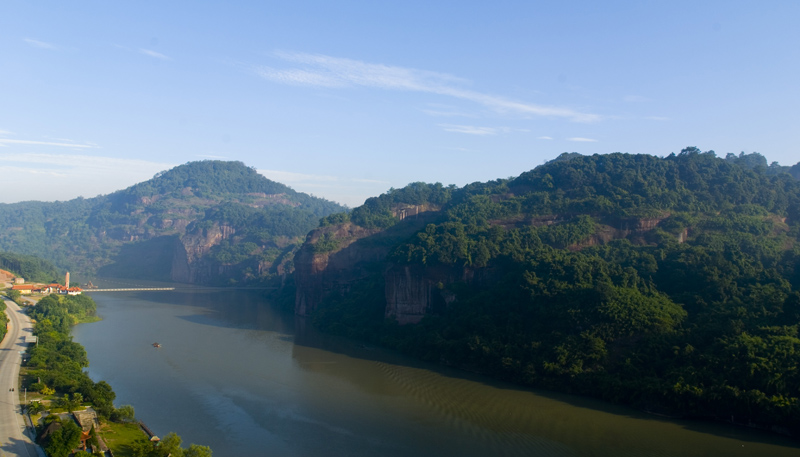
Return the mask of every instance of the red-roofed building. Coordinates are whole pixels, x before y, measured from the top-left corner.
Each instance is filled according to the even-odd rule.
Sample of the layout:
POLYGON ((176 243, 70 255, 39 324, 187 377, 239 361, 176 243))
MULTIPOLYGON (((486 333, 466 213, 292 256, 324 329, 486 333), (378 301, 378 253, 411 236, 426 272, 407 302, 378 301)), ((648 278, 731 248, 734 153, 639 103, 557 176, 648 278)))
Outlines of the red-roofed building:
POLYGON ((34 290, 38 289, 38 286, 27 284, 29 285, 13 285, 11 290, 15 290, 20 292, 21 294, 26 295, 30 294, 34 292, 34 290))
POLYGON ((33 293, 49 294, 53 293, 73 295, 80 295, 82 291, 81 287, 74 287, 68 288, 59 284, 39 285, 27 284, 29 285, 16 285, 12 286, 12 290, 17 290, 22 294, 27 295, 33 293))
POLYGON ((61 293, 66 293, 70 295, 78 295, 82 293, 82 289, 79 287, 72 287, 70 288, 62 288, 61 293))

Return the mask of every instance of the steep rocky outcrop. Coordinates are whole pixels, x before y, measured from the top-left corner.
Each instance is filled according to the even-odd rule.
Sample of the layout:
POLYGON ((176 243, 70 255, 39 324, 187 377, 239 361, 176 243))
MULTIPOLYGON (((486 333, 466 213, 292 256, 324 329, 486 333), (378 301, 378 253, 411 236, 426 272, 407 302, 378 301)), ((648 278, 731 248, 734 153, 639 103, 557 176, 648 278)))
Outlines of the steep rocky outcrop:
POLYGON ((395 319, 399 324, 415 323, 419 322, 429 310, 435 293, 439 291, 435 282, 421 267, 408 265, 390 267, 385 274, 386 317, 395 319))
POLYGON ((386 308, 385 306, 385 318, 394 319, 401 325, 419 322, 427 314, 440 311, 455 301, 455 295, 444 286, 457 282, 473 284, 480 281, 481 273, 476 277, 476 269, 456 267, 427 267, 416 265, 400 265, 392 264, 384 271, 386 308))
POLYGON ((302 316, 309 315, 319 304, 326 295, 333 292, 338 293, 345 293, 349 285, 367 276, 365 269, 382 260, 388 252, 388 246, 356 244, 361 240, 377 233, 376 229, 369 230, 350 223, 340 225, 325 227, 313 231, 308 235, 305 243, 295 256, 295 278, 297 289, 295 313, 302 316), (336 245, 335 249, 327 251, 320 248, 320 240, 326 240, 336 245))
MULTIPOLYGON (((440 216, 439 212, 412 212, 417 218, 408 218, 408 209, 404 211, 392 211, 395 217, 404 219, 387 230, 362 228, 350 222, 321 228, 311 232, 295 257, 295 277, 297 288, 295 306, 296 315, 309 316, 329 294, 345 295, 355 283, 372 275, 379 275, 384 283, 385 297, 385 317, 403 324, 417 323, 427 314, 438 311, 454 302, 455 296, 446 287, 455 283, 475 285, 491 280, 495 273, 491 267, 425 266, 393 263, 387 257, 398 241, 404 240, 440 216), (319 248, 322 243, 327 248, 319 248)), ((658 217, 617 219, 598 227, 596 232, 581 242, 569 247, 573 251, 625 238, 637 243, 645 243, 645 235, 670 215, 664 214, 658 217)), ((548 215, 530 218, 523 221, 491 221, 495 225, 506 227, 519 226, 520 222, 538 227, 563 224, 570 218, 562 215, 548 215)), ((686 238, 685 230, 678 241, 686 238)))
POLYGON ((220 267, 206 257, 213 247, 217 245, 223 240, 230 239, 236 232, 234 228, 224 224, 215 223, 211 228, 199 230, 195 233, 188 234, 182 237, 176 245, 172 261, 171 278, 174 281, 188 283, 206 283, 215 275, 221 274, 220 267))
POLYGON ((350 222, 320 228, 310 232, 294 259, 296 289, 295 313, 302 316, 310 315, 329 293, 346 294, 351 285, 357 282, 387 269, 386 257, 397 243, 407 238, 440 215, 437 211, 414 211, 411 217, 406 217, 388 229, 366 229, 350 222))

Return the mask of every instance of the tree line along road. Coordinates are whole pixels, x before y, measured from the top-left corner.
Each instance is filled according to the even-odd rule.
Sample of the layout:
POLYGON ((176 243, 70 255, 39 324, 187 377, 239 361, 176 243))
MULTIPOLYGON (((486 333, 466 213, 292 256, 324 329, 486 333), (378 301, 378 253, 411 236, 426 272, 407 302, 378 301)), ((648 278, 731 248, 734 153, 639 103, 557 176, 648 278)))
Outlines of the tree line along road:
POLYGON ((21 310, 17 304, 9 300, 4 300, 7 307, 6 312, 9 318, 9 330, 0 344, 0 456, 36 457, 44 454, 39 454, 38 446, 33 443, 29 435, 25 433, 26 427, 20 402, 19 383, 19 374, 22 355, 27 346, 26 337, 32 336, 32 324, 30 318, 21 310))

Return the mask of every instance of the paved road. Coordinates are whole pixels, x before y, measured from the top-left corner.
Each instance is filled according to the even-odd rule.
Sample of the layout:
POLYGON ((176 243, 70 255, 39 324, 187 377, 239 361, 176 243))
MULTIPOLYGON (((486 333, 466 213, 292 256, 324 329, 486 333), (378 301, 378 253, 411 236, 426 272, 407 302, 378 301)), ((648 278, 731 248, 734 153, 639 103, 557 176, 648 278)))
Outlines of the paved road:
POLYGON ((24 336, 32 334, 32 325, 28 316, 20 311, 18 305, 11 301, 5 300, 10 323, 10 327, 8 332, 0 345, 0 456, 37 457, 38 452, 30 438, 25 432, 25 423, 21 411, 20 398, 18 390, 19 373, 21 358, 20 351, 25 350, 24 336), (15 392, 9 392, 13 386, 15 392))

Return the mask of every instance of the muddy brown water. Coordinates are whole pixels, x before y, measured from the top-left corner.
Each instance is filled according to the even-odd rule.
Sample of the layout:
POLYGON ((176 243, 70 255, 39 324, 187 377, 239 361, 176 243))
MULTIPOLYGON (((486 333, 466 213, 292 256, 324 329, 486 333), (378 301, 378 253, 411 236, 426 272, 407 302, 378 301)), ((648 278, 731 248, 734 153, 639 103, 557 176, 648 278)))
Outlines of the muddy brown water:
POLYGON ((138 417, 160 436, 174 430, 188 443, 212 446, 214 457, 253 456, 624 456, 800 456, 800 443, 775 435, 723 424, 669 420, 591 399, 531 390, 419 362, 388 351, 355 341, 318 334, 304 321, 278 311, 257 291, 173 291, 93 293, 103 321, 75 326, 74 339, 86 348, 91 364, 87 371, 94 380, 108 380, 117 394, 116 405, 132 404, 138 417))

